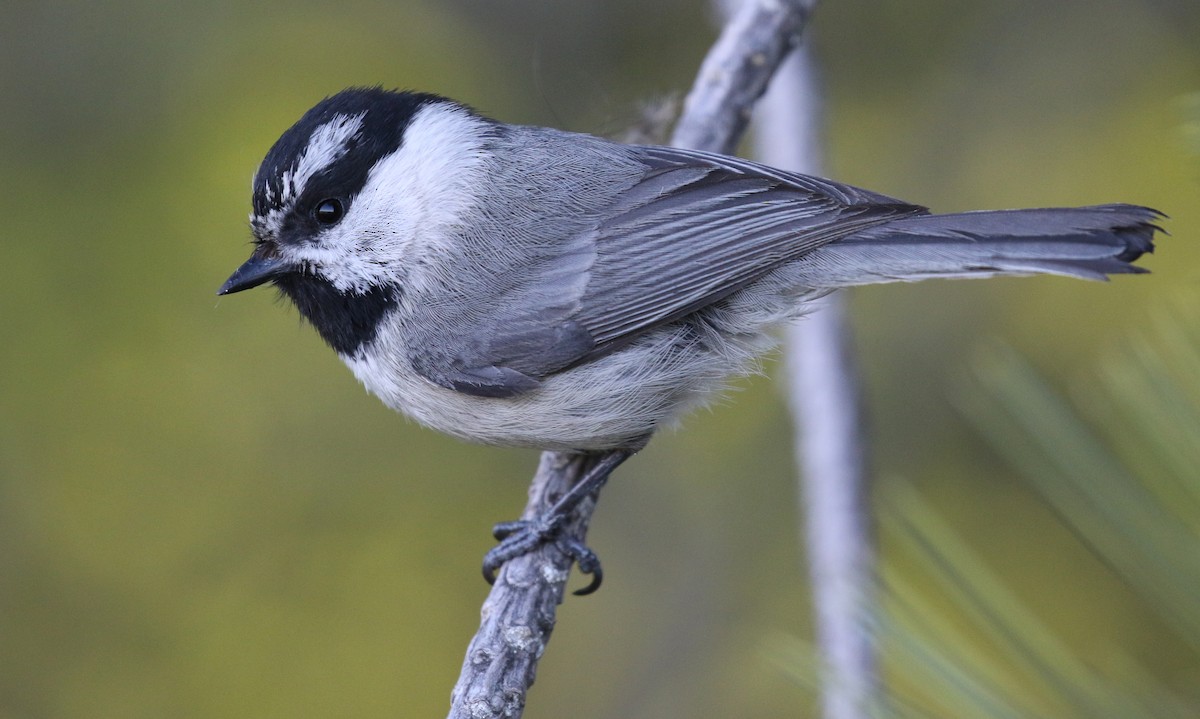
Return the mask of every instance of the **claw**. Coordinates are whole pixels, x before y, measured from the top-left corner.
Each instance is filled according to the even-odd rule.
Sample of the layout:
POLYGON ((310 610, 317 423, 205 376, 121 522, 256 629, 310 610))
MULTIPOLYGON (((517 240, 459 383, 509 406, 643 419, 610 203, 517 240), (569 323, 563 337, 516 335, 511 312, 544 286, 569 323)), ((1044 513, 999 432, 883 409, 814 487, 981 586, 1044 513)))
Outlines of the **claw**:
POLYGON ((506 560, 495 556, 499 546, 488 551, 485 555, 482 565, 482 576, 489 585, 494 585, 497 578, 497 572, 506 560))
POLYGON ((527 553, 546 541, 551 534, 546 527, 530 521, 519 520, 517 521, 498 523, 493 529, 493 535, 501 542, 486 553, 482 567, 483 576, 490 585, 494 585, 497 571, 505 562, 527 553))
POLYGON ((576 596, 586 596, 598 590, 602 583, 603 575, 601 568, 597 565, 592 575, 592 580, 587 586, 572 592, 576 596))
POLYGON ((525 554, 548 542, 552 542, 558 550, 575 562, 581 572, 593 576, 588 586, 574 592, 577 596, 584 596, 597 590, 602 582, 603 574, 598 556, 593 551, 580 541, 569 537, 555 536, 561 527, 559 522, 540 522, 520 520, 496 524, 492 533, 501 542, 486 553, 482 566, 482 575, 489 585, 494 585, 499 568, 508 561, 525 554))
POLYGON ((600 561, 596 553, 580 541, 566 537, 561 537, 556 544, 561 551, 574 560, 579 570, 583 574, 592 576, 592 580, 587 586, 573 592, 577 596, 584 596, 597 591, 603 580, 603 573, 600 561))
POLYGON ((495 524, 492 530, 493 537, 497 540, 500 541, 530 525, 529 521, 517 520, 516 521, 502 522, 495 524))
POLYGON ((551 542, 566 556, 575 562, 582 573, 592 575, 589 585, 573 593, 580 596, 590 594, 598 589, 603 578, 600 562, 596 554, 579 540, 560 535, 570 512, 585 498, 596 495, 607 480, 610 473, 636 450, 635 449, 612 450, 601 456, 586 474, 568 492, 557 499, 546 513, 534 520, 522 520, 498 523, 493 528, 493 535, 500 543, 486 553, 482 566, 482 575, 489 584, 494 584, 498 570, 505 562, 528 553, 542 545, 551 542))

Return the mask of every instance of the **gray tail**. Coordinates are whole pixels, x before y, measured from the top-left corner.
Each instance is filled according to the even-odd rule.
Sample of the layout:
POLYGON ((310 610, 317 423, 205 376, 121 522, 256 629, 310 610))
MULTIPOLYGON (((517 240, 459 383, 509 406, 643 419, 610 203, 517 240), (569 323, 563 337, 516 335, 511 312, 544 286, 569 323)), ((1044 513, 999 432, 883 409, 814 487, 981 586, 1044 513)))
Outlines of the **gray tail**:
POLYGON ((1164 215, 1150 208, 1124 204, 1111 204, 1092 207, 990 211, 908 217, 870 228, 827 245, 810 254, 814 274, 827 270, 830 286, 918 280, 934 277, 984 277, 996 275, 1055 274, 1102 281, 1112 274, 1147 272, 1131 263, 1154 249, 1154 232, 1162 230, 1154 223, 1164 215))

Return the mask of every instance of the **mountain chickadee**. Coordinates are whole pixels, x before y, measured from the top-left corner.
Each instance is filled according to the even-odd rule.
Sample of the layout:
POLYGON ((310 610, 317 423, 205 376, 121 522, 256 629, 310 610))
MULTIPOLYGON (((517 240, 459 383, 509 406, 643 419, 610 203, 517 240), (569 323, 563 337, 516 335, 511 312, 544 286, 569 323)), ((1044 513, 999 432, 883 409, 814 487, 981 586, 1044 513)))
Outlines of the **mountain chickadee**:
POLYGON ((709 398, 732 376, 746 373, 772 344, 769 328, 804 314, 808 301, 841 287, 894 281, 1046 273, 1092 279, 1144 270, 1130 264, 1152 248, 1157 211, 1131 204, 932 215, 926 208, 821 178, 787 172, 729 156, 666 147, 625 145, 583 134, 496 122, 442 96, 375 89, 349 89, 320 102, 284 133, 267 154, 253 181, 253 254, 218 291, 224 295, 272 282, 299 310, 369 390, 389 406, 427 426, 469 441, 550 450, 602 453, 587 475, 540 520, 497 525, 498 544, 484 560, 484 574, 491 582, 500 564, 545 542, 555 542, 594 578, 584 594, 600 584, 599 562, 587 548, 559 537, 562 521, 580 499, 600 489, 611 470, 644 445, 659 426, 709 398))

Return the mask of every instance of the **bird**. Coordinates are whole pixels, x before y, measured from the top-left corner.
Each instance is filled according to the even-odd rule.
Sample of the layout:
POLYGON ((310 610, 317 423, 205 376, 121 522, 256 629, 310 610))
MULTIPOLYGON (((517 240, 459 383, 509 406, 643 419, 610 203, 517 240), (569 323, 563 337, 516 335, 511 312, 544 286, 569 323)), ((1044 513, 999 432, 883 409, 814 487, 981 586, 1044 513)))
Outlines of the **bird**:
POLYGON ((293 304, 373 395, 421 424, 469 442, 596 455, 591 470, 538 519, 496 524, 497 545, 484 556, 483 575, 491 583, 504 562, 544 544, 553 543, 593 579, 578 595, 596 590, 603 575, 595 552, 560 532, 566 516, 583 498, 598 492, 614 469, 647 443, 656 430, 719 394, 734 377, 748 373, 774 344, 772 328, 803 316, 821 296, 847 286, 928 279, 1048 274, 1095 280, 1147 270, 1133 263, 1152 250, 1162 213, 1148 207, 1125 204, 935 214, 925 207, 824 178, 791 172, 731 156, 663 146, 625 144, 587 134, 500 122, 443 95, 378 87, 352 87, 322 99, 277 139, 254 174, 250 218, 253 252, 217 291, 222 296, 270 283, 293 304))

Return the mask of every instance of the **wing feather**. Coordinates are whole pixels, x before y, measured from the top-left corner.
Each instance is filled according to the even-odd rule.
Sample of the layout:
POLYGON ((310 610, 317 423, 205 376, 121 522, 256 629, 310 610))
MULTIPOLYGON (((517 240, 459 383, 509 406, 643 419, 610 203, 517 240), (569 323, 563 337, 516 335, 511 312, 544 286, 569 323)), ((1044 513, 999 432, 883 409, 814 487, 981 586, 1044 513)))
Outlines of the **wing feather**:
POLYGON ((648 329, 676 319, 722 299, 785 262, 792 261, 833 240, 894 219, 928 212, 923 208, 820 178, 784 172, 735 158, 670 148, 635 147, 650 179, 631 188, 596 229, 593 241, 597 256, 575 320, 590 332, 596 344, 585 357, 591 359, 613 350, 648 329))
POLYGON ((926 209, 853 187, 721 155, 659 147, 619 146, 591 137, 542 130, 522 135, 514 154, 530 160, 498 187, 513 197, 496 201, 514 207, 562 206, 562 187, 593 187, 575 199, 580 211, 549 221, 533 214, 490 226, 498 235, 480 245, 493 247, 503 237, 521 252, 496 259, 477 257, 465 272, 487 272, 505 284, 502 296, 454 298, 454 323, 431 321, 429 326, 455 327, 422 344, 412 364, 424 377, 458 391, 492 397, 509 397, 532 390, 544 377, 612 352, 654 328, 679 319, 723 299, 780 266, 837 239, 903 217, 927 213, 926 209))

